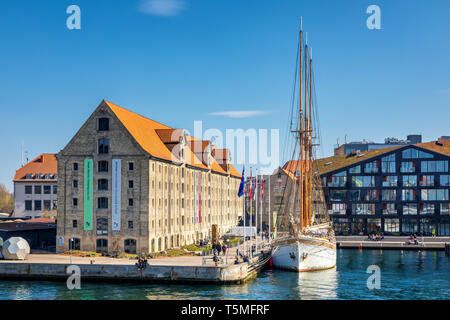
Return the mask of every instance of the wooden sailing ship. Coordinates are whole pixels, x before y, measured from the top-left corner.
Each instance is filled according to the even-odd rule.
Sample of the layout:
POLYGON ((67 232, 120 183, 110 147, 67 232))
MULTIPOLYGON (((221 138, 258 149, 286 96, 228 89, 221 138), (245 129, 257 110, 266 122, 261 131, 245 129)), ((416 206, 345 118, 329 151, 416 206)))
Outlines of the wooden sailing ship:
MULTIPOLYGON (((296 142, 293 154, 293 159, 297 156, 295 170, 290 169, 295 173, 294 206, 285 206, 290 210, 283 215, 288 221, 282 225, 288 226, 288 230, 280 230, 279 237, 272 242, 272 250, 273 266, 280 268, 299 272, 321 270, 336 267, 336 244, 333 229, 326 208, 323 190, 319 176, 314 170, 314 148, 317 144, 313 142, 318 139, 313 133, 319 134, 313 129, 312 54, 308 57, 307 34, 305 38, 305 45, 303 45, 303 30, 300 26, 298 67, 299 89, 299 103, 298 110, 295 114, 298 120, 297 126, 292 132, 295 136, 296 142)), ((291 200, 289 195, 285 201, 291 200)))

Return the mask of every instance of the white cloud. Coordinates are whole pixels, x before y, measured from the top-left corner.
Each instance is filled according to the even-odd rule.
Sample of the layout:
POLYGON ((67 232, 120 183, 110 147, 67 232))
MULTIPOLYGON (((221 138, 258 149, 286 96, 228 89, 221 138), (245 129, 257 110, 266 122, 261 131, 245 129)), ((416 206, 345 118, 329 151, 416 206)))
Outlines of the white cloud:
POLYGON ((162 16, 175 16, 181 13, 181 11, 185 8, 185 4, 184 0, 141 0, 140 11, 146 14, 162 16))
POLYGON ((218 112, 210 113, 210 115, 223 116, 231 118, 247 118, 262 115, 269 113, 268 111, 258 110, 254 110, 256 111, 230 111, 218 112))

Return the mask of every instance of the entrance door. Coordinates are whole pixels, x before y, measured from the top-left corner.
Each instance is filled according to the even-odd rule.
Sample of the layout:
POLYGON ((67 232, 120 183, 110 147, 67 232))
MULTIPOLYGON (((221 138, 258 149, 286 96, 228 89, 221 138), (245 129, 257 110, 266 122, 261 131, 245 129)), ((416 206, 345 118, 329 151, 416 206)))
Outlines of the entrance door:
POLYGON ((96 244, 96 252, 99 253, 107 253, 108 251, 108 240, 106 239, 97 239, 96 244))

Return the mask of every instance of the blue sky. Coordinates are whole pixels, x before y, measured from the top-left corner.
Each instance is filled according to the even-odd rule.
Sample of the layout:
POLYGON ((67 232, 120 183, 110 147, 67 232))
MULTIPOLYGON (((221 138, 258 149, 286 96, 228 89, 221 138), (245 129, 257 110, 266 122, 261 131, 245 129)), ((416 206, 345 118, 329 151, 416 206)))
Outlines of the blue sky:
POLYGON ((44 152, 57 152, 64 147, 103 98, 168 125, 192 130, 194 120, 203 120, 203 128, 256 128, 281 129, 280 137, 284 137, 290 103, 300 15, 314 51, 315 78, 323 143, 318 156, 331 155, 336 139, 363 140, 383 141, 385 137, 405 138, 410 133, 421 133, 425 140, 432 140, 442 135, 450 135, 450 40, 450 2, 446 0, 421 1, 291 0, 155 0, 143 1, 139 0, 5 1, 0 5, 0 181, 12 190, 12 178, 21 161, 21 145, 23 140, 30 159, 44 152), (68 30, 66 26, 66 7, 76 3, 81 9, 81 30, 68 30), (366 26, 366 9, 371 3, 381 7, 381 30, 369 30, 366 26), (229 111, 254 111, 248 118, 230 118, 219 113, 229 111))

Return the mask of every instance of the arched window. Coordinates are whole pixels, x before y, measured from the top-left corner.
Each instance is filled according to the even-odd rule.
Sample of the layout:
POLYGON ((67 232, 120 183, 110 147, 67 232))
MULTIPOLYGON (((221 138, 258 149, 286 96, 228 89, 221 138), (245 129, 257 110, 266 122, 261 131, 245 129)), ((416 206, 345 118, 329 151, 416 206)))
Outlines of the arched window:
POLYGON ((126 253, 135 254, 136 254, 136 240, 134 239, 126 239, 124 242, 124 250, 126 253))
POLYGON ((80 239, 78 238, 70 238, 69 240, 68 238, 69 246, 69 250, 81 250, 80 239))
POLYGON ((106 239, 97 239, 96 244, 96 252, 99 253, 107 253, 108 251, 108 240, 106 239))

